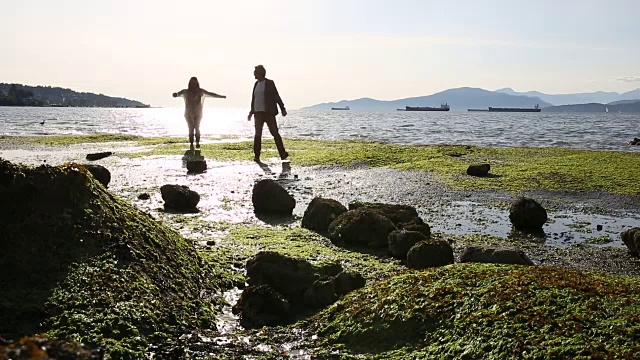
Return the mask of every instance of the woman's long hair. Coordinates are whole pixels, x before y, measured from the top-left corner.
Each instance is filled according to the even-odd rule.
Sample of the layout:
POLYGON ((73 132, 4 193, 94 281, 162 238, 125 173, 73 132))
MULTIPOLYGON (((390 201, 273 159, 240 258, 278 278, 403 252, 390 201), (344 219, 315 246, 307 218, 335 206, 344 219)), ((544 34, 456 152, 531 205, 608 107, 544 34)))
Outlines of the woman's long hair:
POLYGON ((191 77, 188 84, 188 90, 191 91, 197 90, 201 88, 200 87, 198 79, 195 77, 191 77))

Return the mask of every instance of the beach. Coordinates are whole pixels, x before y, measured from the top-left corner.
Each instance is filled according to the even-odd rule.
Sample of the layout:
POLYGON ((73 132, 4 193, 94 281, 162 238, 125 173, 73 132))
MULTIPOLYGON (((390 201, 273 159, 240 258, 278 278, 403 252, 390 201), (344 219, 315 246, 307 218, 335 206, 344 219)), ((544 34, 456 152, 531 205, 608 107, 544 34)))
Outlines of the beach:
POLYGON ((184 138, 108 135, 82 136, 33 137, 5 136, 0 139, 0 158, 32 166, 90 163, 84 157, 89 153, 112 151, 114 155, 91 163, 105 166, 112 175, 107 191, 181 234, 211 266, 223 266, 224 289, 217 295, 232 303, 216 309, 217 328, 198 328, 181 337, 174 345, 195 357, 214 353, 231 358, 242 355, 268 358, 279 356, 303 359, 317 353, 331 359, 331 354, 358 354, 318 336, 313 316, 294 326, 243 330, 230 310, 244 287, 245 262, 260 251, 272 250, 316 263, 320 261, 338 261, 345 268, 361 272, 371 285, 407 272, 401 261, 391 258, 385 252, 361 254, 351 250, 344 252, 325 238, 300 227, 300 221, 313 197, 333 198, 345 205, 355 201, 411 205, 431 228, 432 237, 450 243, 458 259, 466 246, 517 248, 524 252, 536 266, 595 271, 603 274, 640 275, 640 260, 629 252, 620 239, 620 232, 640 224, 640 189, 633 172, 640 166, 640 153, 550 148, 496 148, 460 145, 409 146, 357 141, 285 140, 292 162, 280 162, 272 142, 265 142, 262 165, 251 161, 251 143, 240 139, 209 137, 203 143, 201 152, 207 161, 207 172, 194 174, 187 173, 184 155, 189 146, 184 138), (292 195, 296 202, 292 217, 265 217, 254 214, 251 197, 254 183, 262 179, 274 179, 292 195), (534 198, 548 210, 549 219, 541 234, 531 235, 513 229, 509 220, 509 205, 522 196, 534 198), (166 184, 184 185, 201 194, 197 212, 184 214, 164 211, 160 187, 166 184), (493 176, 476 178, 465 175, 467 165, 480 162, 490 163, 493 176), (142 193, 150 194, 148 200, 138 199, 142 193))

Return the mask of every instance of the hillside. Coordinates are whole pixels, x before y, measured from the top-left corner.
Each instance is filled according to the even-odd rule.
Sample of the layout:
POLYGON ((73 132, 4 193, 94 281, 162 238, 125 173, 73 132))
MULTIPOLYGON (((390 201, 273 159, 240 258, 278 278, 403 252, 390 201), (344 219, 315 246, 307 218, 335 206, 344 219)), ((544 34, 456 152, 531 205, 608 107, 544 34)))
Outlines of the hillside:
POLYGON ((635 101, 622 101, 615 103, 608 104, 594 103, 556 106, 550 107, 543 109, 544 112, 606 112, 607 110, 611 113, 640 113, 640 100, 635 101))
POLYGON ((345 100, 337 102, 319 104, 304 108, 310 110, 329 110, 333 107, 340 107, 349 106, 351 110, 390 110, 403 109, 407 106, 438 106, 443 103, 447 103, 451 106, 451 110, 461 111, 465 111, 469 108, 510 107, 523 107, 532 108, 536 105, 544 107, 552 105, 536 97, 520 96, 506 94, 494 92, 478 88, 462 87, 464 88, 451 89, 427 96, 407 98, 389 101, 377 100, 369 98, 365 98, 353 100, 345 100))
POLYGON ((19 84, 14 84, 0 83, 0 106, 53 106, 76 107, 113 107, 124 108, 150 107, 140 102, 124 98, 107 96, 107 95, 84 92, 77 92, 73 90, 59 87, 41 86, 31 86, 19 84))
POLYGON ((504 88, 502 89, 495 90, 495 92, 518 96, 528 96, 537 97, 553 105, 566 105, 579 104, 600 103, 604 104, 626 100, 640 100, 640 89, 638 89, 623 93, 611 92, 605 92, 601 91, 589 93, 561 94, 547 94, 536 91, 520 92, 515 91, 511 88, 504 88))

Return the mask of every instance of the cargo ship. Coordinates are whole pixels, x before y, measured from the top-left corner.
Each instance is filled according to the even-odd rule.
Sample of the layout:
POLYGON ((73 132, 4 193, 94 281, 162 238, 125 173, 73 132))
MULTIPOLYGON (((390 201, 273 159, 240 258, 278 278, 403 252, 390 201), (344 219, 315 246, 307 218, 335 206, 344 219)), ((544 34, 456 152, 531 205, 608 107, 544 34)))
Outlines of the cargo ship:
POLYGON ((533 108, 499 108, 489 107, 488 110, 490 112, 541 112, 541 108, 537 105, 533 108))
POLYGON ((342 110, 347 111, 345 110, 350 110, 349 106, 345 106, 347 107, 332 107, 331 110, 342 110))
POLYGON ((405 109, 396 109, 399 111, 449 111, 450 109, 449 105, 447 103, 443 104, 439 107, 422 107, 418 106, 414 107, 410 106, 406 106, 405 109))

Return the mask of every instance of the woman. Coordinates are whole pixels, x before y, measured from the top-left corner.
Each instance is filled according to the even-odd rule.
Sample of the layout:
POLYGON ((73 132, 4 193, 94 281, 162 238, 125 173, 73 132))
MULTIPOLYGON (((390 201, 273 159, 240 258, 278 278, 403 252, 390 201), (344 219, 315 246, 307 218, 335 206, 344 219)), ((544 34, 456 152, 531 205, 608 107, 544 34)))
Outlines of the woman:
POLYGON ((196 77, 192 77, 188 84, 188 88, 173 94, 173 97, 183 96, 185 103, 185 118, 187 122, 189 130, 189 135, 190 149, 193 150, 194 132, 195 132, 196 147, 199 148, 200 134, 200 124, 203 113, 204 96, 208 96, 216 98, 226 98, 226 96, 216 94, 205 90, 201 88, 196 77))

